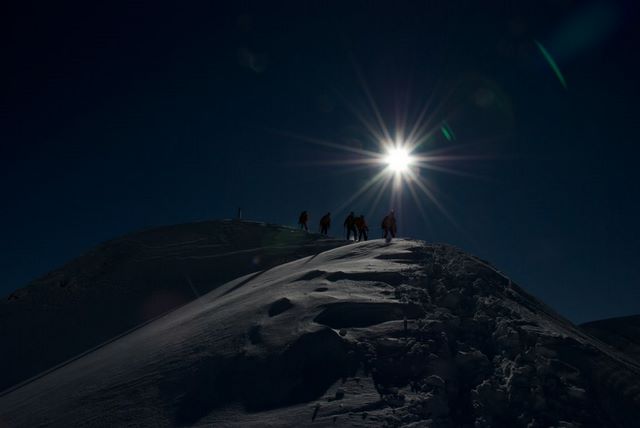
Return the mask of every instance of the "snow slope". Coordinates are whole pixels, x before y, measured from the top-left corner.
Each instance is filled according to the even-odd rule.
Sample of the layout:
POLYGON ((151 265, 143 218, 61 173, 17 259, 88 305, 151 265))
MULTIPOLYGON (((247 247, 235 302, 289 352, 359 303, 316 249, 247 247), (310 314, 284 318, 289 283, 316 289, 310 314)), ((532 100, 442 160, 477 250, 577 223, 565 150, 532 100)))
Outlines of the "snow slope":
POLYGON ((640 314, 634 316, 630 316, 613 318, 589 322, 580 325, 583 329, 593 336, 601 340, 607 344, 627 354, 634 358, 640 363, 640 314))
POLYGON ((0 391, 65 361, 97 345, 185 303, 235 278, 347 243, 283 227, 261 223, 232 221, 210 221, 153 229, 128 235, 102 244, 57 270, 0 300, 0 342, 3 346, 0 356, 0 367, 7 368, 0 377, 0 391))
POLYGON ((336 248, 275 267, 256 275, 239 278, 113 342, 11 392, 0 396, 0 422, 12 427, 51 426, 184 426, 283 427, 287 426, 536 427, 633 427, 640 416, 640 368, 634 361, 602 344, 533 298, 485 262, 451 247, 401 239, 388 244, 378 240, 336 248))

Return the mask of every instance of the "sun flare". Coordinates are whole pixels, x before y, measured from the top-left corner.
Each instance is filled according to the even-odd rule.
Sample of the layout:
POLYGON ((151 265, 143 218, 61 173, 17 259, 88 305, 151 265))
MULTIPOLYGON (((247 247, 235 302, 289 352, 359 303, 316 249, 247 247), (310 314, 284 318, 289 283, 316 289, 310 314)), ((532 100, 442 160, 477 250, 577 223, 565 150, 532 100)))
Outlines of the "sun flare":
POLYGON ((400 174, 408 171, 413 161, 412 157, 407 149, 401 146, 396 146, 388 149, 388 154, 385 156, 384 161, 387 165, 388 169, 392 172, 400 174))
POLYGON ((356 117, 360 121, 365 134, 363 139, 355 138, 348 143, 321 139, 287 132, 282 134, 302 141, 338 150, 343 154, 342 158, 329 160, 325 163, 332 166, 342 165, 349 172, 359 172, 365 170, 374 170, 373 174, 354 191, 334 211, 339 212, 350 209, 356 200, 360 199, 369 203, 369 211, 374 212, 386 196, 389 200, 388 206, 394 209, 401 209, 405 194, 410 197, 427 224, 429 203, 449 220, 456 228, 461 228, 439 198, 434 182, 437 178, 435 173, 444 173, 470 177, 476 177, 459 169, 454 163, 487 158, 459 152, 469 146, 460 143, 446 117, 440 117, 443 105, 433 105, 434 97, 428 99, 418 114, 413 117, 408 112, 400 113, 393 127, 388 126, 364 81, 362 83, 369 102, 371 117, 367 117, 367 110, 361 111, 351 106, 356 117))

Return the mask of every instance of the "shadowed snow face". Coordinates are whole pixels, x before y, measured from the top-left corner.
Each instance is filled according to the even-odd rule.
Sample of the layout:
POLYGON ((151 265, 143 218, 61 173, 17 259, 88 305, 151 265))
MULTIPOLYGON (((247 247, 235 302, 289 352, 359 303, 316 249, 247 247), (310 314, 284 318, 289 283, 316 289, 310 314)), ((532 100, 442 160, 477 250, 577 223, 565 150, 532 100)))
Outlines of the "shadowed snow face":
POLYGON ((0 391, 38 374, 96 346, 205 294, 230 280, 342 245, 347 242, 324 238, 283 227, 261 223, 232 221, 210 221, 154 229, 128 235, 102 244, 57 270, 15 292, 0 304, 0 340, 7 345, 0 353, 0 366, 13 368, 0 377, 0 391))

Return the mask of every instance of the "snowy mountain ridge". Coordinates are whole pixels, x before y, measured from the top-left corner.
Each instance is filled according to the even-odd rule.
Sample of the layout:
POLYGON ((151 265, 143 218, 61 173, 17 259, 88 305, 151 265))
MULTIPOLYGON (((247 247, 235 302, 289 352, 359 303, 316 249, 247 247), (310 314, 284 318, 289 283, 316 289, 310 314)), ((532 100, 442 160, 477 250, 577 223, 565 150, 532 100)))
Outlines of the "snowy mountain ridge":
POLYGON ((33 426, 41 424, 55 426, 382 426, 441 427, 474 426, 570 427, 633 426, 640 415, 640 363, 603 344, 546 307, 485 262, 452 247, 408 240, 384 241, 376 240, 335 248, 232 280, 194 301, 73 362, 0 397, 0 425, 33 426))
POLYGON ((180 306, 239 276, 258 271, 348 243, 280 226, 254 222, 228 220, 201 222, 156 228, 131 234, 106 242, 0 300, 0 340, 7 345, 0 354, 0 365, 12 368, 0 377, 0 392, 16 385, 160 315, 180 306))

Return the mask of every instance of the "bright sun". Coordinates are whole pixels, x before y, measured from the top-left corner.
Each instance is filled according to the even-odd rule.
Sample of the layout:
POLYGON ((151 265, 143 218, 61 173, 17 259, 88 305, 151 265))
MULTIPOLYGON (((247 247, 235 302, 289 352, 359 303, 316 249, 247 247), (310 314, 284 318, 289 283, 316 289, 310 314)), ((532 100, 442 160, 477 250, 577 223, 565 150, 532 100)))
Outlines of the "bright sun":
POLYGON ((407 171, 412 162, 412 158, 409 153, 408 149, 401 147, 390 147, 387 155, 384 159, 385 163, 387 164, 390 171, 397 173, 402 173, 407 171))

